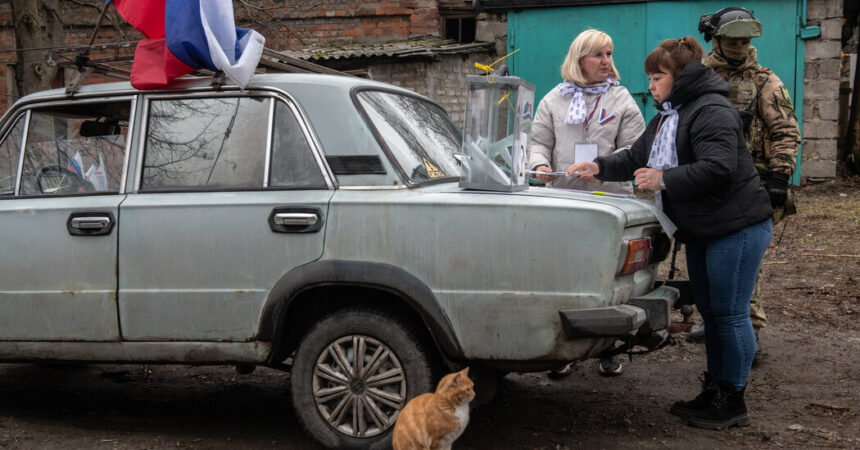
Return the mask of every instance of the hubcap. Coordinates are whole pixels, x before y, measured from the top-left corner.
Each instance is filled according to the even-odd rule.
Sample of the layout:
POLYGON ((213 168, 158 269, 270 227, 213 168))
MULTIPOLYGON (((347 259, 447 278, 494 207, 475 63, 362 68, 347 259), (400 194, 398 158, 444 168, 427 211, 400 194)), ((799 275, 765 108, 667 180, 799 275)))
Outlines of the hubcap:
POLYGON ((352 437, 371 437, 384 432, 394 424, 397 414, 404 405, 406 396, 406 381, 400 361, 388 346, 373 338, 361 335, 353 335, 340 338, 326 347, 317 360, 313 376, 313 388, 315 404, 324 419, 337 430, 352 437))

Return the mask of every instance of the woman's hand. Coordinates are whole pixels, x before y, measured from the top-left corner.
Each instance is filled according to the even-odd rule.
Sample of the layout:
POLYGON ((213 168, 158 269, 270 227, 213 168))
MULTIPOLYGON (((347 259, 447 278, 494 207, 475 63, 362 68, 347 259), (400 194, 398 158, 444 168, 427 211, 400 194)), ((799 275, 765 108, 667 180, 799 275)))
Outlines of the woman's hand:
MULTIPOLYGON (((554 175, 536 175, 535 178, 540 181, 546 183, 550 182, 556 179, 558 177, 554 175)), ((548 173, 553 171, 549 167, 545 165, 541 165, 533 169, 537 172, 543 172, 548 173)))
POLYGON ((588 182, 596 183, 601 181, 595 178, 599 171, 599 167, 595 162, 582 161, 572 165, 567 171, 567 176, 572 176, 575 174, 580 178, 588 182))
POLYGON ((647 168, 641 168, 634 171, 634 183, 636 187, 653 191, 657 191, 661 190, 660 181, 663 175, 663 171, 657 169, 647 168))

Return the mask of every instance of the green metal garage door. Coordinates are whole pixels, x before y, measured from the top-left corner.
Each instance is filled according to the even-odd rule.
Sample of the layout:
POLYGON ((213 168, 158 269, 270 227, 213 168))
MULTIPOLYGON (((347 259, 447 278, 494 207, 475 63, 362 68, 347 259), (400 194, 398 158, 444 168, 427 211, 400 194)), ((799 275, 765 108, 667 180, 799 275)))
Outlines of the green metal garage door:
MULTIPOLYGON (((730 5, 724 1, 655 1, 640 3, 529 9, 507 12, 509 52, 520 50, 509 58, 508 64, 512 73, 536 85, 536 98, 541 98, 560 81, 560 66, 573 39, 584 29, 594 28, 607 32, 614 40, 614 61, 621 75, 621 82, 637 100, 647 121, 656 113, 647 89, 648 81, 643 68, 643 62, 648 53, 664 39, 677 38, 688 35, 696 38, 708 52, 711 43, 705 43, 697 29, 700 16, 733 5, 751 9, 763 25, 763 36, 753 39, 753 45, 757 47, 760 63, 776 72, 792 95, 798 117, 802 117, 802 100, 803 44, 799 37, 799 22, 806 3, 802 0, 753 0, 730 5)), ((800 171, 800 155, 798 155, 798 165, 793 182, 798 183, 800 171)))

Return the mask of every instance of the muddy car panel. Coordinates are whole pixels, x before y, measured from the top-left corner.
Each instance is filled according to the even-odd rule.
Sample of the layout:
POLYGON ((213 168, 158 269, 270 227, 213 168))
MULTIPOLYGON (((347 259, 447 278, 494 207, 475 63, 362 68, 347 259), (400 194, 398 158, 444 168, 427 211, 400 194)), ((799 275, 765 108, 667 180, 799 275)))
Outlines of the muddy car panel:
POLYGON ((0 199, 0 220, 7 238, 0 240, 0 337, 3 341, 57 340, 108 341, 120 339, 117 318, 116 292, 117 274, 116 269, 117 233, 96 237, 71 235, 66 228, 72 212, 89 211, 94 214, 118 216, 120 196, 95 196, 70 198, 0 199))
POLYGON ((413 191, 338 191, 332 200, 324 258, 386 262, 403 268, 426 283, 446 311, 466 357, 472 359, 575 359, 588 355, 596 343, 592 341, 563 341, 558 310, 589 309, 624 303, 628 297, 645 294, 653 287, 654 273, 650 270, 617 277, 616 273, 621 250, 619 244, 625 235, 645 236, 656 231, 656 227, 624 229, 626 218, 622 208, 614 205, 630 201, 621 199, 595 201, 590 194, 559 193, 557 197, 463 191, 450 184, 413 191))

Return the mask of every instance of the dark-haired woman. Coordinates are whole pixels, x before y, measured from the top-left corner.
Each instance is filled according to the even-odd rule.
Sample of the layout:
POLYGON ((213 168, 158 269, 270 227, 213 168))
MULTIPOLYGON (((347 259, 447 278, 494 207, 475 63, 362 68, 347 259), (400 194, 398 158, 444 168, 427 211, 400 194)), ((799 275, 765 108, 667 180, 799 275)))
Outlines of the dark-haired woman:
POLYGON ((676 402, 671 409, 672 413, 686 418, 692 426, 715 429, 750 425, 743 395, 754 356, 755 338, 749 314, 749 304, 759 266, 771 239, 772 229, 770 200, 759 179, 743 137, 741 118, 726 97, 730 89, 728 84, 710 68, 701 64, 702 48, 692 37, 665 40, 646 57, 645 69, 650 79, 649 87, 660 112, 649 124, 643 134, 629 150, 575 164, 568 173, 578 172, 581 178, 610 181, 633 180, 638 187, 654 191, 658 205, 677 227, 676 238, 685 244, 688 269, 697 306, 706 324, 707 367, 701 392, 694 400, 676 402))

